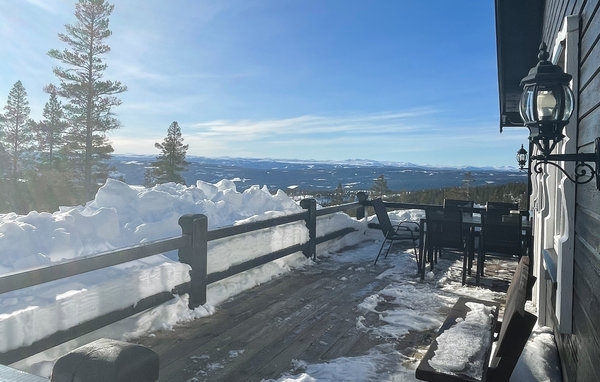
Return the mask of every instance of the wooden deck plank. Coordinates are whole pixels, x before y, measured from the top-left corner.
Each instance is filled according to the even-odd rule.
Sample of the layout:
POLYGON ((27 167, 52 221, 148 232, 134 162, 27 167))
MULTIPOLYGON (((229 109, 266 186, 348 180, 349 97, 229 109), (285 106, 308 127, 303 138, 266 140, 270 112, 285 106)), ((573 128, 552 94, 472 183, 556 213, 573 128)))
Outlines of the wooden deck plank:
MULTIPOLYGON (((339 285, 335 289, 337 298, 331 299, 331 293, 324 290, 317 299, 324 301, 323 309, 310 320, 299 325, 290 333, 284 333, 282 340, 263 348, 252 361, 247 371, 251 371, 250 376, 252 380, 259 380, 263 378, 277 378, 283 370, 288 370, 293 359, 301 360, 311 363, 326 361, 320 356, 325 352, 332 342, 335 342, 347 332, 347 324, 356 326, 356 307, 368 294, 356 293, 359 287, 366 281, 364 276, 350 279, 343 283, 349 283, 351 287, 339 285)), ((228 374, 229 380, 241 380, 244 376, 234 372, 228 374)), ((332 278, 332 282, 338 281, 332 278)))
POLYGON ((386 282, 374 278, 386 269, 378 266, 375 270, 366 264, 321 264, 294 272, 243 293, 232 300, 222 304, 212 316, 186 323, 171 331, 161 331, 150 337, 141 338, 139 342, 151 348, 159 354, 161 361, 160 380, 176 381, 197 380, 241 381, 246 380, 259 381, 265 378, 277 378, 281 373, 290 370, 292 359, 301 359, 310 362, 322 362, 332 355, 345 356, 358 346, 363 350, 371 348, 376 342, 356 329, 356 307, 366 297, 384 287, 386 282))
MULTIPOLYGON (((435 331, 411 332, 399 339, 382 338, 357 327, 357 318, 363 314, 366 327, 378 326, 381 322, 378 313, 359 311, 358 306, 368 296, 379 293, 390 282, 376 277, 395 263, 392 259, 372 267, 372 259, 361 263, 345 263, 321 258, 318 264, 288 274, 247 291, 220 305, 213 315, 180 325, 172 330, 159 331, 151 336, 139 339, 139 343, 148 346, 158 353, 161 361, 160 381, 259 381, 270 378, 277 379, 283 374, 293 372, 292 360, 301 360, 310 364, 326 362, 341 357, 363 356, 382 343, 388 343, 409 359, 420 354, 419 347, 428 345, 435 331)), ((375 311, 394 309, 394 301, 381 301, 375 311)), ((491 260, 487 270, 490 274, 495 272, 496 262, 491 260)), ((459 271, 448 273, 457 275, 455 281, 459 282, 461 261, 457 261, 459 271)), ((445 265, 455 264, 451 261, 444 261, 445 265)))
MULTIPOLYGON (((292 280, 278 279, 268 284, 269 287, 261 286, 252 289, 239 296, 234 300, 221 305, 216 313, 211 316, 183 324, 173 332, 164 331, 143 340, 144 344, 152 348, 161 356, 161 368, 169 368, 171 363, 193 356, 202 356, 197 354, 200 345, 205 349, 210 349, 211 346, 219 347, 226 337, 241 339, 245 335, 259 335, 264 329, 265 320, 269 320, 276 316, 277 312, 284 310, 287 303, 294 302, 302 305, 305 299, 303 285, 292 280), (257 331, 250 331, 247 329, 257 327, 261 328, 257 331), (291 281, 288 286, 285 281, 291 281)), ((326 282, 315 276, 308 281, 318 285, 326 282)))

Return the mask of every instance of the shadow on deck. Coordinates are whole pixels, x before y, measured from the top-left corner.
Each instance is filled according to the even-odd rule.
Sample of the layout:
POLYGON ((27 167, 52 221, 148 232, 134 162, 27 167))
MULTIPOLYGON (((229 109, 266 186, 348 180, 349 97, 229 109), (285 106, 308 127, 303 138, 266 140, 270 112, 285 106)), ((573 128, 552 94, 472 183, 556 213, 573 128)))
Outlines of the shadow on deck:
MULTIPOLYGON (((454 291, 441 287, 439 278, 419 282, 414 258, 399 248, 386 259, 374 267, 372 263, 377 252, 376 243, 318 260, 317 264, 290 273, 247 291, 220 305, 213 315, 180 325, 172 330, 165 330, 137 340, 160 354, 160 381, 258 381, 278 378, 287 374, 298 374, 304 371, 302 365, 323 363, 343 357, 359 357, 376 351, 384 355, 373 372, 378 378, 402 375, 403 380, 414 380, 414 369, 437 329, 442 318, 452 302, 454 291), (422 307, 413 307, 408 304, 408 316, 385 314, 407 303, 397 295, 402 288, 427 294, 436 293, 442 296, 440 306, 422 307), (370 254, 357 263, 344 260, 346 253, 359 250, 370 254), (410 324, 412 320, 419 321, 424 314, 424 328, 410 324), (373 309, 360 304, 370 299, 373 309), (386 291, 394 282, 401 287, 386 291), (378 330, 393 325, 392 331, 378 330), (407 321, 408 329, 402 327, 402 320, 407 321)), ((505 292, 516 263, 509 261, 490 260, 486 265, 487 276, 482 280, 483 287, 505 292)), ((444 284, 460 285, 461 261, 457 254, 446 253, 434 272, 445 277, 444 284)), ((456 287, 469 293, 474 287, 456 287)))

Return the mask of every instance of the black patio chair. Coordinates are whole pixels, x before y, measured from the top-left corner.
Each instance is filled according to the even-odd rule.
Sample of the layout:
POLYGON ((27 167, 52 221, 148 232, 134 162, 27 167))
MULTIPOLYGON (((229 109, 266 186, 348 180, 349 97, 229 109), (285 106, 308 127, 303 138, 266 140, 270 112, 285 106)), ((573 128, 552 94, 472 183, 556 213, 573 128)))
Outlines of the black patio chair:
MULTIPOLYGON (((494 202, 486 202, 485 220, 488 225, 494 225, 501 224, 505 220, 510 221, 511 211, 518 210, 519 206, 518 203, 494 202)), ((484 218, 482 215, 482 224, 484 218)))
POLYGON ((464 214, 471 214, 472 216, 474 205, 474 201, 472 200, 466 200, 448 199, 444 199, 443 203, 443 207, 446 208, 454 209, 458 208, 464 214))
POLYGON ((519 205, 518 203, 496 202, 492 202, 488 201, 486 204, 486 211, 491 212, 495 211, 500 212, 501 212, 505 215, 509 214, 511 210, 517 210, 519 209, 519 205))
POLYGON ((419 224, 411 221, 406 221, 400 222, 395 229, 390 220, 385 206, 381 198, 378 198, 371 201, 372 206, 374 209, 379 222, 380 227, 384 236, 384 239, 375 260, 374 264, 376 264, 386 243, 389 241, 389 245, 385 253, 386 258, 392 246, 395 241, 401 241, 412 240, 414 252, 418 263, 419 260, 417 252, 417 247, 419 224))
POLYGON ((456 249, 465 251, 464 236, 462 218, 462 209, 455 207, 449 207, 441 209, 426 209, 426 223, 425 254, 423 261, 430 261, 431 265, 431 270, 433 270, 433 265, 436 261, 443 248, 450 249, 456 249))
POLYGON ((480 247, 478 256, 477 271, 477 284, 479 281, 479 276, 484 276, 484 264, 487 255, 493 255, 515 257, 520 258, 525 252, 524 242, 522 232, 522 222, 520 214, 505 214, 499 213, 494 210, 490 210, 482 214, 482 227, 480 239, 480 247))

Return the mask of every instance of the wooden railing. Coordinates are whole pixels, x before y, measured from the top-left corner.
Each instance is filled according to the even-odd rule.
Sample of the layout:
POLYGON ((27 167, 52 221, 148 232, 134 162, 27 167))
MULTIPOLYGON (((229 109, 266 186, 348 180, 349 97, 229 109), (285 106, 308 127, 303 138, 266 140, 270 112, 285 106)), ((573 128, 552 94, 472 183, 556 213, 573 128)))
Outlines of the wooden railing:
POLYGON ((216 229, 208 231, 207 217, 199 214, 182 216, 179 221, 182 231, 182 236, 152 242, 84 257, 26 271, 7 274, 0 277, 0 294, 25 288, 89 272, 167 252, 177 249, 180 261, 191 266, 190 281, 176 286, 172 291, 167 291, 146 297, 131 306, 105 314, 67 329, 56 332, 29 345, 0 353, 0 364, 9 364, 38 353, 128 317, 164 303, 172 299, 174 294, 189 294, 189 307, 194 308, 206 302, 206 287, 210 284, 296 252, 302 251, 307 258, 316 258, 316 245, 345 235, 353 231, 353 228, 346 228, 317 237, 317 217, 355 209, 357 218, 361 219, 365 216, 366 194, 359 192, 359 202, 324 208, 317 210, 315 199, 305 199, 300 202, 305 211, 293 214, 250 223, 216 229), (308 241, 290 246, 229 267, 227 270, 207 274, 208 242, 291 223, 304 221, 309 231, 308 241))
MULTIPOLYGON (((160 240, 57 263, 52 265, 21 272, 6 274, 0 277, 0 294, 22 289, 45 283, 176 250, 180 261, 190 265, 190 281, 176 286, 170 291, 165 291, 146 297, 132 305, 100 316, 67 329, 56 332, 29 345, 0 353, 0 364, 9 364, 81 336, 118 321, 162 304, 172 299, 175 294, 189 294, 189 307, 194 308, 206 302, 206 290, 208 285, 283 257, 300 251, 308 258, 316 258, 316 245, 345 235, 355 230, 349 227, 319 236, 317 234, 317 218, 335 213, 356 210, 356 218, 360 220, 365 217, 367 207, 371 205, 366 193, 360 191, 357 195, 357 202, 324 208, 317 210, 315 199, 304 199, 299 203, 305 211, 266 220, 209 230, 207 217, 201 214, 185 215, 178 220, 183 233, 178 237, 160 240), (207 273, 207 262, 208 242, 292 223, 304 221, 309 233, 308 241, 262 255, 239 264, 235 264, 223 271, 207 273)), ((441 209, 441 205, 383 202, 388 209, 441 209)), ((482 208, 472 208, 473 212, 482 212, 482 208)))

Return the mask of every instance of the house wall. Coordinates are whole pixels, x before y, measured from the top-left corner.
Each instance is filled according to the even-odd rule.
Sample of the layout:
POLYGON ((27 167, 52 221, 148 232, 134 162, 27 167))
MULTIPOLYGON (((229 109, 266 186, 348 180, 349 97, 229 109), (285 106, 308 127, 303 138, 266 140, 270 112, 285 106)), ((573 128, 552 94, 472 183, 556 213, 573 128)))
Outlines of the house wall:
MULTIPOLYGON (((554 323, 557 344, 559 348, 565 381, 600 381, 600 368, 598 364, 600 357, 600 191, 596 189, 595 180, 586 185, 576 185, 573 272, 573 285, 572 326, 571 333, 561 335, 553 304, 556 299, 556 289, 547 288, 548 298, 546 324, 554 323)), ((575 95, 578 105, 577 118, 577 132, 576 143, 579 152, 594 152, 594 139, 600 135, 600 19, 599 0, 546 0, 543 29, 543 39, 550 47, 549 51, 553 50, 556 36, 562 28, 566 15, 580 15, 578 90, 575 95)))

